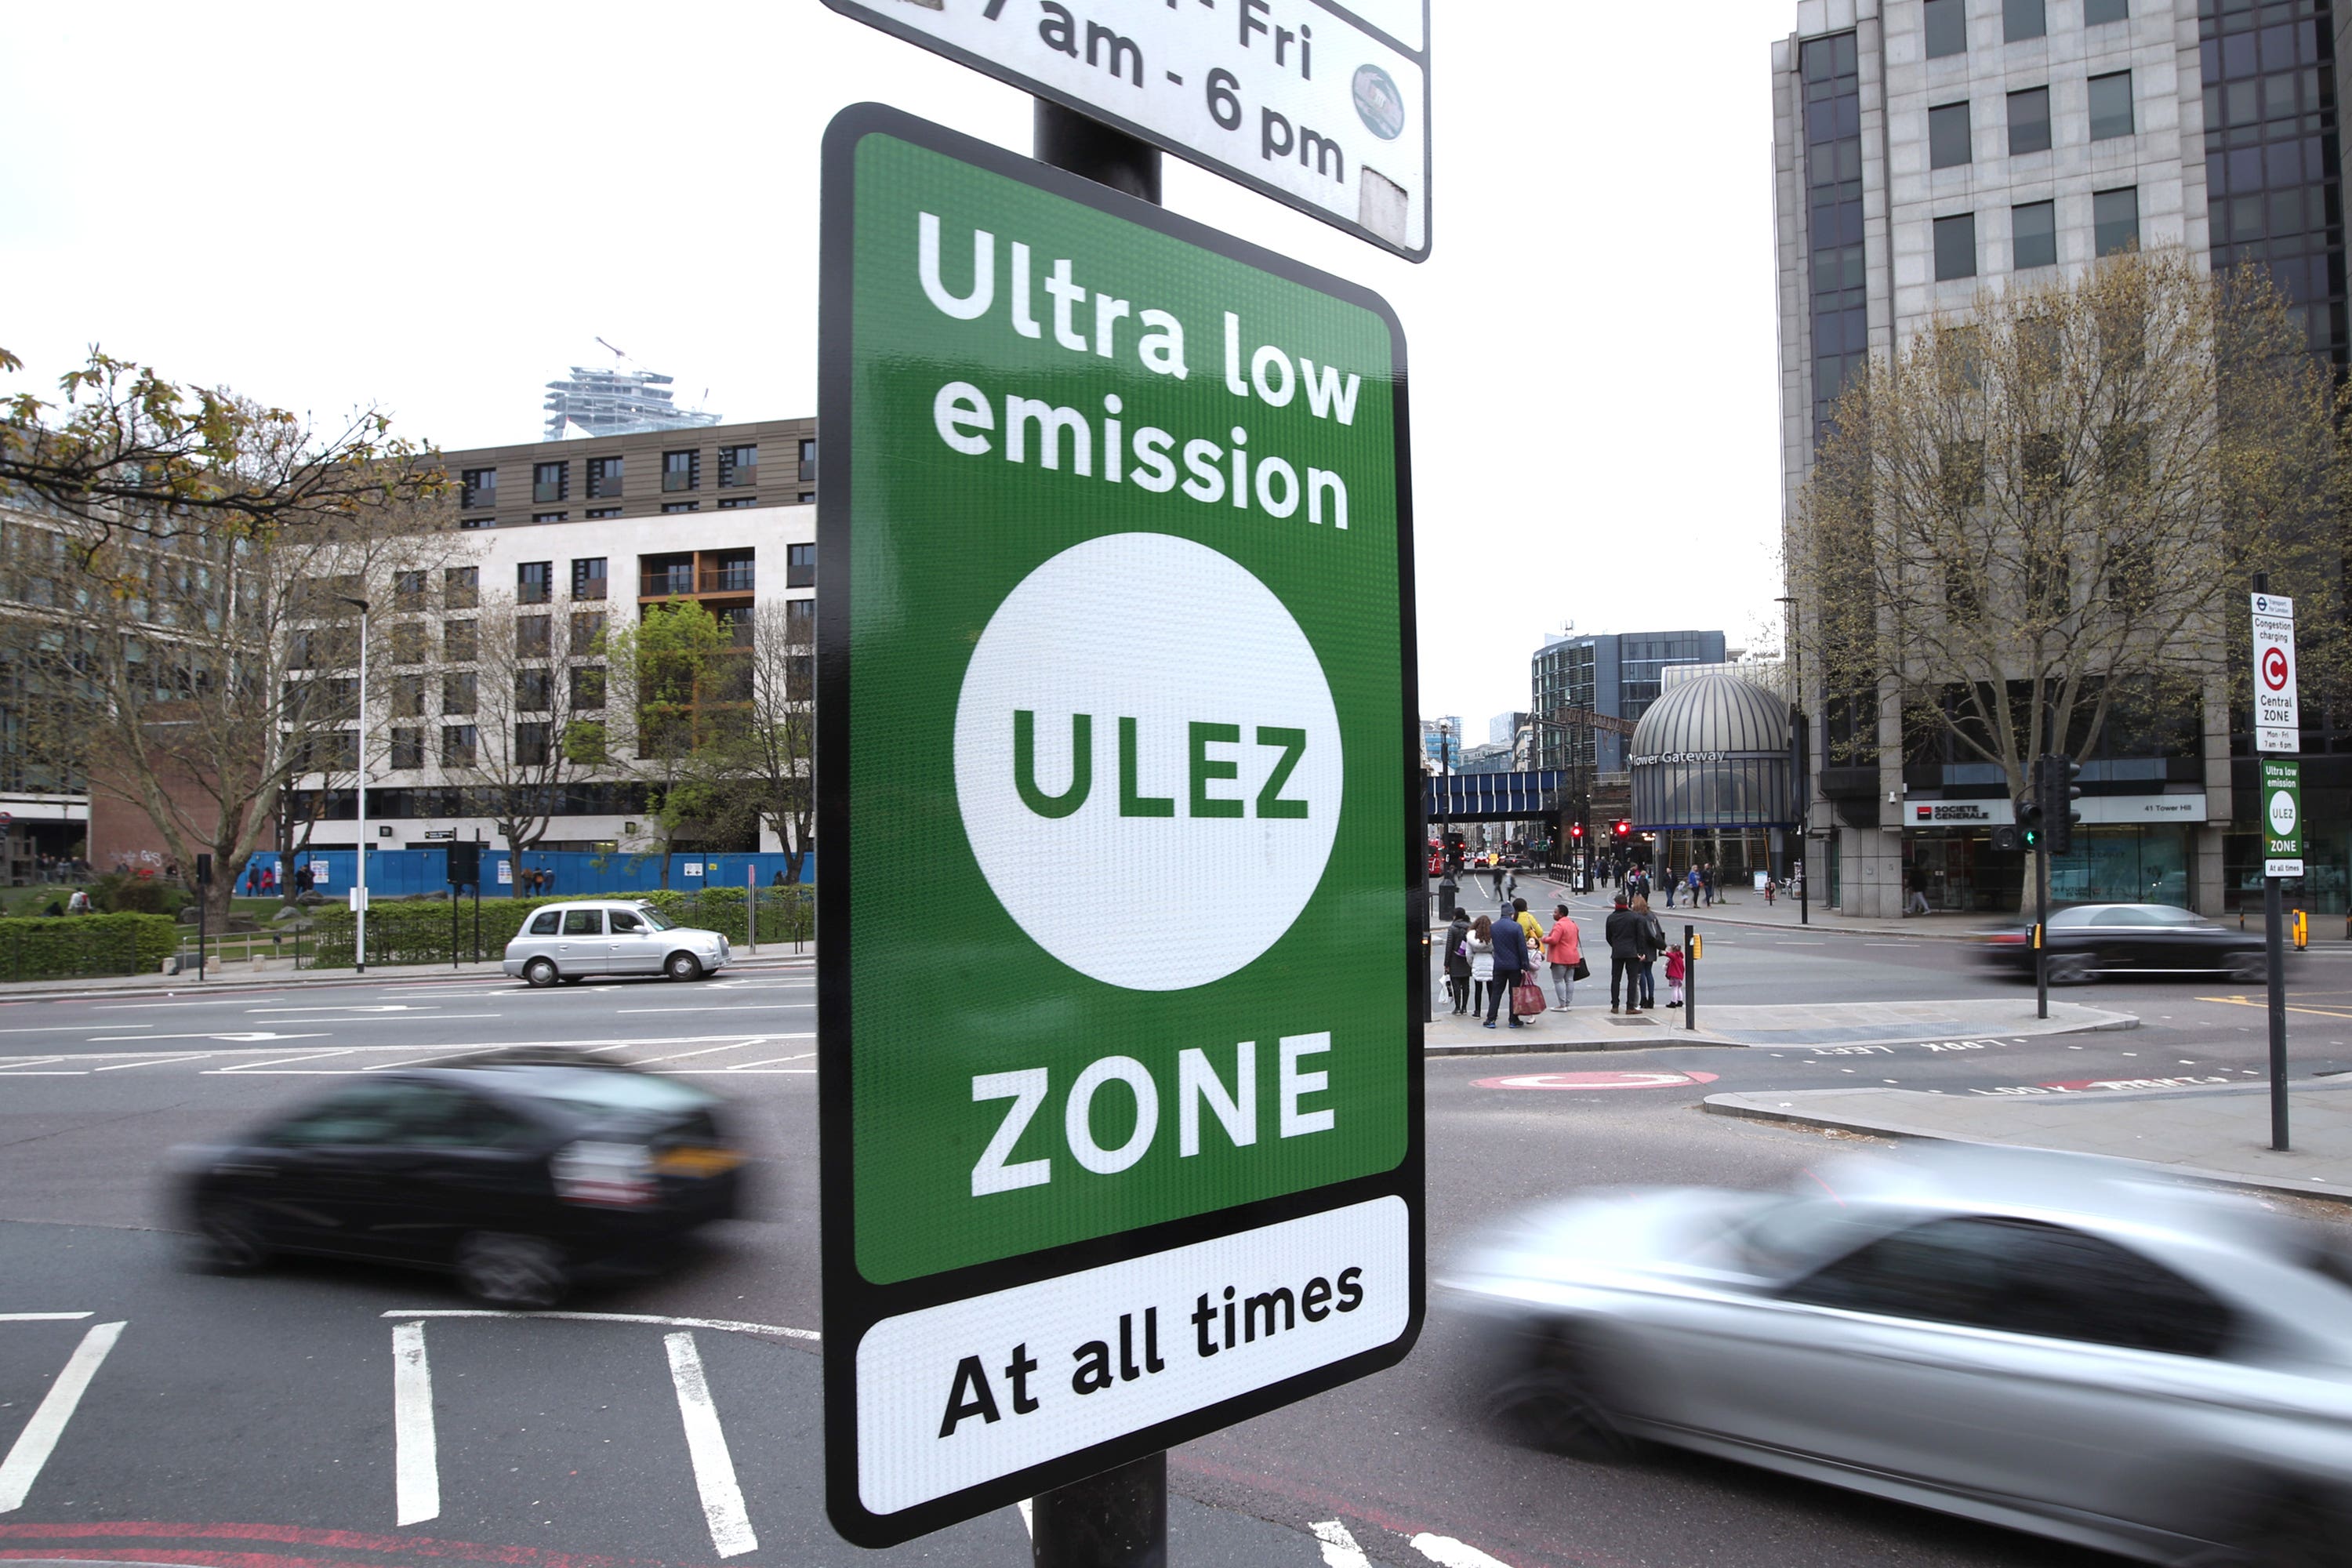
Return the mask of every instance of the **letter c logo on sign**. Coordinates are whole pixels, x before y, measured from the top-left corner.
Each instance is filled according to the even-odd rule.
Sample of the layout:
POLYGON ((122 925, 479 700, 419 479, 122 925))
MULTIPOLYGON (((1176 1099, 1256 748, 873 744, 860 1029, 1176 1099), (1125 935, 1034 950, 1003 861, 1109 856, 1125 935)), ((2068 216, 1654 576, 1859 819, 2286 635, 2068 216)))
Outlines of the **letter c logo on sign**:
POLYGON ((1096 538, 1047 559, 1018 584, 992 615, 963 678, 956 717, 954 752, 958 808, 978 863, 1004 910, 1050 954, 1092 979, 1135 991, 1171 991, 1214 983, 1259 957, 1289 929, 1319 886, 1336 837, 1345 781, 1337 710, 1319 660, 1293 616, 1257 577, 1218 551, 1172 535, 1131 531, 1096 538))

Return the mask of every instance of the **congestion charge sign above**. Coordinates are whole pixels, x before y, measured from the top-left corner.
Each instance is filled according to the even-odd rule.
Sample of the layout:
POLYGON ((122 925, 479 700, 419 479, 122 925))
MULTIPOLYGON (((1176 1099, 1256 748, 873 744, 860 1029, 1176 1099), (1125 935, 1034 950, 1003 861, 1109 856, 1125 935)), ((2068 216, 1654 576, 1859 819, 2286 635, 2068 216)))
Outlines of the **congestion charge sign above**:
POLYGON ((837 1529, 865 1545, 904 1540, 1362 1374, 1404 1354, 1422 1310, 1415 742, 1402 329, 1378 297, 1112 192, 876 105, 845 110, 826 136, 821 404, 829 462, 820 513, 820 629, 821 1035, 830 1510, 837 1529))

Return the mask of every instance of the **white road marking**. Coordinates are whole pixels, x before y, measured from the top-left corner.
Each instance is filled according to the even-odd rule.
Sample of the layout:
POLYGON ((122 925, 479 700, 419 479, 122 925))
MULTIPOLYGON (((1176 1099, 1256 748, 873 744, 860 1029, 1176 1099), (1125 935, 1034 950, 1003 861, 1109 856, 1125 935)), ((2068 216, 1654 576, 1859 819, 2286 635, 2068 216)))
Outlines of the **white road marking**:
POLYGON ((1319 1543, 1324 1568, 1370 1568, 1370 1562, 1342 1521, 1335 1520, 1311 1524, 1310 1530, 1319 1543))
POLYGON ((646 1314, 605 1313, 572 1310, 512 1310, 480 1309, 431 1309, 410 1310, 388 1310, 382 1314, 383 1318, 474 1320, 548 1320, 614 1324, 651 1325, 684 1329, 700 1329, 813 1341, 821 1339, 820 1331, 798 1328, 746 1321, 646 1314))
POLYGON ((803 1059, 815 1054, 813 1052, 803 1052, 796 1055, 765 1059, 761 1061, 725 1068, 721 1070, 731 1072, 744 1072, 773 1066, 778 1063, 803 1059))
POLYGON ((766 1043, 763 1038, 733 1042, 724 1045, 701 1047, 694 1050, 638 1058, 639 1063, 676 1061, 730 1050, 745 1048, 766 1043))
POLYGON ((109 1026, 76 1025, 55 1025, 45 1026, 0 1029, 0 1034, 35 1033, 52 1034, 66 1032, 78 1027, 109 1026, 113 1027, 152 1027, 155 1026, 140 1024, 121 1024, 109 1026))
POLYGON ((0 1066, 0 1073, 15 1072, 19 1069, 41 1067, 65 1059, 62 1056, 52 1056, 30 1058, 0 1066))
POLYGON ((288 1017, 259 1020, 265 1022, 336 1023, 364 1023, 372 1026, 394 1025, 428 1022, 437 1024, 452 1021, 465 1021, 502 1018, 501 1014, 478 1014, 457 1015, 436 1014, 429 1016, 348 1018, 331 1017, 288 1017))
MULTIPOLYGON (((270 1014, 341 1012, 367 1014, 381 1014, 423 1010, 404 1003, 381 1004, 295 1004, 288 1003, 274 1006, 261 1006, 248 1007, 247 1012, 270 1014)), ((322 1019, 314 1019, 310 1021, 329 1021, 322 1019)))
POLYGON ((735 1470, 692 1333, 679 1331, 664 1336, 691 1464, 714 1549, 722 1559, 757 1550, 758 1542, 748 1517, 735 1470))
POLYGON ((127 1324, 119 1321, 97 1324, 87 1332, 0 1463, 0 1514, 21 1507, 95 1375, 127 1324))
POLYGON ((740 1005, 717 1005, 615 1009, 616 1014, 666 1014, 752 1011, 771 1012, 780 1010, 782 1004, 756 1004, 740 1005))
POLYGON ((207 1075, 239 1073, 249 1071, 266 1073, 279 1071, 294 1063, 344 1057, 353 1053, 350 1048, 317 1052, 288 1058, 270 1058, 258 1062, 238 1064, 229 1067, 205 1070, 207 1075))
POLYGON ((440 1511, 437 1469, 437 1445, 424 1321, 396 1323, 392 1331, 394 1360, 394 1407, 396 1525, 404 1526, 436 1519, 440 1511))
POLYGON ((249 1005, 255 1003, 278 1000, 274 998, 240 996, 233 998, 213 1001, 184 1000, 149 1004, 90 1004, 91 1010, 175 1010, 185 1007, 249 1005))
POLYGON ((389 1070, 405 1066, 426 1062, 446 1063, 456 1058, 496 1050, 501 1047, 478 1046, 453 1050, 436 1050, 424 1056, 407 1057, 389 1062, 372 1064, 358 1070, 364 1072, 389 1070))
POLYGON ((221 1053, 210 1052, 193 1052, 126 1062, 120 1062, 91 1068, 92 1072, 123 1070, 143 1067, 203 1060, 221 1053))
POLYGON ((284 1040, 327 1037, 323 1033, 289 1034, 264 1031, 240 1031, 236 1032, 204 1032, 155 1036, 91 1037, 87 1043, 122 1043, 135 1041, 145 1043, 172 1038, 199 1038, 226 1043, 251 1043, 265 1040, 284 1040))
POLYGON ((47 1321, 67 1321, 86 1320, 95 1315, 90 1311, 70 1311, 67 1312, 37 1312, 0 1313, 0 1322, 47 1321))
POLYGON ((1034 1541, 1033 1499, 1023 1499, 1018 1501, 1015 1506, 1026 1534, 1034 1541))
POLYGON ((1410 1544, 1425 1557, 1445 1568, 1510 1568, 1510 1564, 1454 1539, 1425 1531, 1412 1538, 1410 1544))

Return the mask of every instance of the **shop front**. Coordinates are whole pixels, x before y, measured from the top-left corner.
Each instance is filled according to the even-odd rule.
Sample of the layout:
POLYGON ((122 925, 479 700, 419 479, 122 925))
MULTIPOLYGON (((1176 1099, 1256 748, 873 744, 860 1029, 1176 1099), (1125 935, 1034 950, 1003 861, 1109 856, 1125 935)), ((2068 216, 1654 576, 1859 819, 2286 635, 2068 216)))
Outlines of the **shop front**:
MULTIPOLYGON (((2206 796, 2201 793, 2088 796, 2074 803, 2081 820, 2074 826, 2070 852, 2051 858, 2051 899, 2053 905, 2082 902, 2145 902, 2195 908, 2196 834, 2205 820, 2206 796)), ((1941 912, 2014 912, 2032 903, 2031 857, 1993 847, 1994 828, 2014 825, 2014 807, 2009 800, 1906 802, 1906 887, 1923 889, 1930 909, 1941 912)))

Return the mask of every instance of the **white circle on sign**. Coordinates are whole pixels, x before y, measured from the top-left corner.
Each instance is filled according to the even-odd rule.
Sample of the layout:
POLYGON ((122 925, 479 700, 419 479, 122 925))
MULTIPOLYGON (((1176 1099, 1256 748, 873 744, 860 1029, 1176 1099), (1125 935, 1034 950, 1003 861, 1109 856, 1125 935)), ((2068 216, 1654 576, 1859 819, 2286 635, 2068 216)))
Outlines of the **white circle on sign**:
POLYGON ((1345 779, 1338 718, 1323 668, 1303 631, 1272 590, 1225 554, 1173 535, 1128 531, 1081 542, 1040 564, 1000 604, 980 638, 963 679, 955 722, 954 758, 958 805, 972 851, 995 896, 1022 929, 1061 963, 1103 983, 1138 991, 1176 991, 1218 981, 1259 957, 1287 931, 1318 888, 1335 837, 1345 779))
POLYGON ((2273 793, 2268 804, 2268 816, 2270 827, 2274 837, 2290 836, 2296 827, 2298 817, 2296 804, 2292 795, 2284 789, 2273 793))

